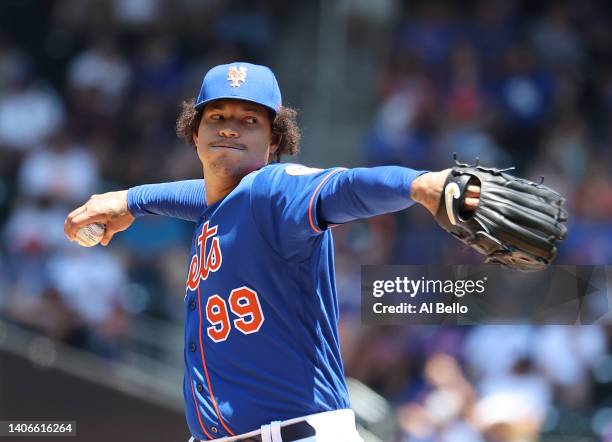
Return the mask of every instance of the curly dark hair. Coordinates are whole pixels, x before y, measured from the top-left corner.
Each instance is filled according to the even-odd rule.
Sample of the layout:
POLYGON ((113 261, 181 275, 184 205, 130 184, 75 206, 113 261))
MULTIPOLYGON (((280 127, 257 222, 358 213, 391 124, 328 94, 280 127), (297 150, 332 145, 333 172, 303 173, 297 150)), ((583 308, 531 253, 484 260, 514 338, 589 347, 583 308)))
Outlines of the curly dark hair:
MULTIPOLYGON (((301 137, 301 132, 296 120, 297 116, 297 110, 287 107, 282 107, 276 115, 270 110, 270 119, 272 122, 272 132, 280 136, 280 144, 274 155, 276 162, 280 161, 282 155, 296 155, 299 150, 299 145, 301 137)), ((176 122, 176 133, 178 137, 183 139, 194 147, 193 135, 198 129, 203 112, 203 108, 196 109, 194 99, 181 102, 181 111, 176 122)))

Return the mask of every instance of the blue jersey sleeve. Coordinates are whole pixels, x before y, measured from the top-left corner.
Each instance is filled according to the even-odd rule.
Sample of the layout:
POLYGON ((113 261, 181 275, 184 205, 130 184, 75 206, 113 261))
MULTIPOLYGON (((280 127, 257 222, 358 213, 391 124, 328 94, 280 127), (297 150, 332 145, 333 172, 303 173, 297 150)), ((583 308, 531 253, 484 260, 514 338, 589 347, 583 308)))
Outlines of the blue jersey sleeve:
POLYGON ((312 242, 331 224, 345 223, 352 220, 405 209, 414 203, 410 198, 410 187, 413 180, 423 172, 395 166, 349 169, 340 168, 326 169, 314 169, 294 164, 278 164, 265 167, 254 178, 251 190, 251 205, 254 217, 261 233, 268 241, 284 257, 298 256, 305 243, 312 242))
POLYGON ((205 197, 204 179, 191 180, 157 184, 150 184, 133 187, 128 190, 128 209, 134 217, 138 217, 150 214, 166 216, 196 222, 198 221, 206 206, 205 197))
POLYGON ((317 199, 319 199, 317 216, 319 225, 340 224, 353 220, 398 211, 410 207, 414 202, 410 197, 411 184, 415 178, 426 172, 395 166, 384 166, 371 168, 356 168, 343 171, 330 178, 329 183, 322 188, 317 199))

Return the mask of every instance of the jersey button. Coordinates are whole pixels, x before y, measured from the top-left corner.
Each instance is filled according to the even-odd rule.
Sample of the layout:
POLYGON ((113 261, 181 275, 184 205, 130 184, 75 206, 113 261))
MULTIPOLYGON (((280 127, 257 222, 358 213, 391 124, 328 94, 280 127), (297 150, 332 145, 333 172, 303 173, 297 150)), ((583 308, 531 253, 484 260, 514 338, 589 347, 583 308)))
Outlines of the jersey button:
POLYGON ((214 433, 217 433, 218 431, 217 427, 213 427, 215 426, 211 427, 211 431, 214 433))
POLYGON ((196 388, 199 393, 202 393, 203 389, 203 386, 202 385, 198 383, 196 388))
POLYGON ((196 347, 195 343, 191 342, 193 343, 190 343, 189 348, 191 352, 195 352, 196 351, 196 347))
POLYGON ((196 306, 196 302, 193 298, 189 303, 189 307, 191 310, 195 310, 196 306))

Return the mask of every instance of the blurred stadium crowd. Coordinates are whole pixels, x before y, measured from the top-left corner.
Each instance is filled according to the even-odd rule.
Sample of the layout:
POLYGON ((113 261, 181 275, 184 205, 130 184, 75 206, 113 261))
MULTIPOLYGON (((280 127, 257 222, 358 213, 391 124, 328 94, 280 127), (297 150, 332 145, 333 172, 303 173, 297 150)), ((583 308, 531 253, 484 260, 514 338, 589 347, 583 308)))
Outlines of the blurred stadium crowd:
MULTIPOLYGON (((110 248, 83 249, 66 241, 62 231, 65 215, 90 195, 140 184, 200 177, 201 167, 192 150, 175 139, 174 124, 180 101, 193 96, 205 71, 214 64, 240 59, 276 66, 274 44, 292 29, 279 25, 292 18, 293 6, 281 1, 58 0, 45 2, 4 1, 0 8, 0 317, 109 358, 121 358, 123 340, 132 322, 144 315, 180 323, 182 316, 182 294, 192 225, 151 216, 116 237, 110 248)), ((391 9, 388 57, 376 66, 374 113, 354 153, 363 165, 396 164, 425 169, 447 168, 453 151, 467 162, 478 156, 483 164, 518 165, 520 176, 539 177, 568 197, 570 235, 561 248, 558 263, 599 264, 612 263, 612 10, 604 1, 558 2, 479 1, 456 7, 450 2, 416 2, 412 7, 390 0, 372 2, 391 9)), ((359 323, 360 269, 361 264, 417 264, 471 262, 478 260, 436 227, 424 210, 417 209, 338 227, 335 231, 338 284, 343 314, 341 328, 347 374, 365 382, 397 406, 398 439, 406 442, 536 440, 539 433, 561 440, 561 435, 599 435, 612 441, 612 324, 578 328, 521 326, 366 328, 359 323)), ((364 2, 354 1, 344 8, 351 35, 369 26, 367 14, 358 13, 364 2)))

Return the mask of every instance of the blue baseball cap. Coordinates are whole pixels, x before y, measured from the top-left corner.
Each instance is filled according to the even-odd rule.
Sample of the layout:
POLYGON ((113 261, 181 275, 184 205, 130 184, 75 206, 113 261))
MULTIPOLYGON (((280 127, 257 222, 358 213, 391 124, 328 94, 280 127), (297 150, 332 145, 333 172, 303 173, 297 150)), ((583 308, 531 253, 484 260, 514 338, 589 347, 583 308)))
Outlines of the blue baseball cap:
POLYGON ((275 76, 269 67, 243 62, 235 62, 228 64, 215 66, 208 71, 204 77, 195 107, 199 109, 209 102, 219 99, 239 99, 259 104, 268 108, 276 114, 280 110, 282 103, 281 93, 275 76))

